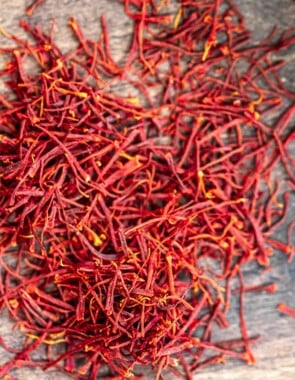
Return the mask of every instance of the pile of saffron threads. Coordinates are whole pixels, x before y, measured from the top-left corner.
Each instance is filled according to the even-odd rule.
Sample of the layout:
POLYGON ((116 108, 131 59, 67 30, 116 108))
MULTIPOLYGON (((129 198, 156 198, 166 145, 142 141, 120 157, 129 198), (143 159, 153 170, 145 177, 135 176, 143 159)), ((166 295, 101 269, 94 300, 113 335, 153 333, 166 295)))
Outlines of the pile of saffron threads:
MULTIPOLYGON (((60 369, 78 379, 116 379, 139 378, 143 367, 153 367, 159 380, 168 371, 180 379, 192 379, 193 373, 210 364, 224 362, 232 356, 251 364, 255 362, 250 346, 255 337, 248 336, 244 315, 244 292, 258 290, 275 291, 275 284, 256 286, 244 282, 243 267, 251 262, 267 268, 274 250, 284 251, 290 262, 294 255, 294 221, 288 224, 286 241, 277 240, 272 233, 285 221, 290 192, 295 188, 295 159, 289 148, 295 137, 294 127, 295 97, 284 85, 279 72, 284 63, 270 57, 295 43, 295 32, 288 31, 278 36, 275 30, 259 44, 253 44, 240 12, 230 0, 175 1, 176 13, 167 2, 160 7, 155 0, 124 0, 125 13, 134 21, 133 39, 124 64, 118 65, 111 56, 106 21, 102 18, 103 33, 98 41, 86 40, 77 21, 73 17, 69 23, 77 42, 77 48, 63 54, 54 42, 53 29, 47 34, 38 26, 21 25, 31 37, 31 43, 1 30, 13 47, 0 47, 7 62, 0 75, 11 92, 0 94, 0 308, 7 311, 26 337, 22 350, 11 349, 2 338, 1 343, 15 357, 0 367, 0 378, 19 366, 60 369), (240 335, 235 340, 217 341, 212 340, 212 329, 228 328, 227 314, 231 307, 231 297, 236 295, 239 300, 240 335), (112 90, 112 84, 129 83, 131 96, 122 97, 112 90), (43 360, 35 361, 32 354, 41 347, 46 348, 43 360), (34 71, 26 69, 29 61, 34 61, 34 71), (281 171, 279 180, 274 176, 278 167, 281 171), (270 123, 270 115, 276 115, 276 119, 270 123)), ((292 315, 292 307, 282 304, 277 309, 292 315)))

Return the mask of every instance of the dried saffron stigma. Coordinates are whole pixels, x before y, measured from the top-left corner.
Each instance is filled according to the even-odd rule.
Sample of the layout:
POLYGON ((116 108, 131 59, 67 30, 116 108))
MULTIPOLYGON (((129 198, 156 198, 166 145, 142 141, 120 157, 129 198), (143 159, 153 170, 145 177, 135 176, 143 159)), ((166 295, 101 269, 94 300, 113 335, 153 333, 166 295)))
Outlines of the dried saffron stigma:
POLYGON ((278 311, 287 315, 291 317, 295 318, 295 309, 285 304, 279 304, 277 307, 277 309, 278 311))
MULTIPOLYGON (((250 347, 259 337, 249 335, 244 314, 246 294, 262 291, 272 294, 277 290, 274 282, 247 283, 243 269, 252 262, 268 270, 274 250, 282 251, 292 261, 295 248, 292 238, 295 222, 286 222, 290 199, 295 186, 295 158, 290 148, 295 138, 294 130, 295 94, 285 87, 279 73, 284 62, 273 61, 271 55, 289 48, 295 43, 295 32, 287 31, 276 37, 273 32, 259 44, 253 44, 241 14, 231 1, 211 0, 170 2, 150 0, 120 0, 126 14, 134 22, 131 46, 124 62, 119 64, 112 56, 106 19, 101 19, 102 34, 98 41, 87 40, 75 16, 70 18, 69 24, 78 46, 66 54, 61 51, 54 40, 54 27, 48 35, 40 27, 21 22, 30 40, 11 35, 1 28, 0 32, 11 43, 0 49, 7 61, 0 74, 8 89, 0 97, 0 311, 6 310, 26 339, 21 349, 13 350, 1 337, 0 344, 15 357, 0 366, 0 377, 9 378, 15 368, 21 366, 60 369, 76 379, 123 379, 144 377, 144 367, 152 367, 156 380, 172 374, 181 379, 192 379, 193 373, 209 365, 224 363, 232 357, 254 365, 255 359, 250 347), (240 334, 234 339, 214 340, 213 330, 229 328, 228 316, 233 299, 238 302, 240 334), (130 92, 126 97, 114 90, 114 84, 129 84, 130 92), (286 240, 278 240, 274 233, 283 223, 287 228, 286 240), (43 360, 34 361, 34 353, 44 348, 43 360), (269 122, 269 115, 276 115, 276 121, 269 122), (27 65, 28 61, 34 66, 33 73, 27 65), (277 167, 283 173, 276 179, 277 167)), ((294 316, 294 310, 282 303, 278 308, 280 312, 294 316)), ((36 1, 26 10, 30 15, 43 1, 36 1)))

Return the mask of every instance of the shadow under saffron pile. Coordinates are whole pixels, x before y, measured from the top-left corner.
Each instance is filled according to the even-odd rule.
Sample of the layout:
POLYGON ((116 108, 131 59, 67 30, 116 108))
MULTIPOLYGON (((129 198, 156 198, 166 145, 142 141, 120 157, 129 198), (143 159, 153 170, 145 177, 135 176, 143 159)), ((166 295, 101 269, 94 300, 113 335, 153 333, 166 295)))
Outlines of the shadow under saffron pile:
MULTIPOLYGON (((295 188, 295 159, 289 147, 295 138, 294 126, 295 94, 288 91, 278 73, 284 62, 271 59, 271 54, 288 48, 295 43, 295 33, 288 31, 277 37, 274 32, 259 44, 253 44, 240 13, 229 0, 178 1, 176 13, 165 4, 158 8, 153 0, 122 0, 127 14, 134 22, 133 40, 124 64, 117 63, 111 58, 106 21, 102 18, 103 32, 99 41, 86 40, 77 21, 72 17, 69 24, 78 43, 76 49, 63 54, 54 43, 53 32, 45 34, 40 27, 20 23, 32 38, 30 43, 1 30, 13 47, 0 48, 1 53, 9 58, 1 74, 11 93, 0 95, 0 305, 26 334, 26 340, 21 351, 12 350, 16 357, 0 367, 0 378, 18 366, 38 366, 44 369, 56 367, 79 379, 102 379, 102 370, 111 379, 140 378, 141 366, 153 366, 160 380, 164 369, 183 379, 192 379, 192 373, 209 364, 223 362, 231 356, 254 364, 250 346, 253 338, 248 336, 244 318, 244 293, 253 290, 275 291, 275 285, 252 288, 243 281, 243 266, 251 261, 267 268, 274 250, 284 251, 291 262, 295 252, 291 237, 295 222, 289 223, 287 241, 277 240, 272 233, 285 221, 290 192, 295 188), (231 307, 232 293, 238 294, 240 307, 240 335, 236 340, 217 342, 211 339, 212 328, 228 327, 227 313, 231 307), (130 84, 130 96, 121 96, 112 90, 113 83, 130 84), (45 358, 35 362, 31 354, 41 346, 45 347, 45 358), (26 69, 28 62, 34 66, 34 71, 26 69), (278 166, 281 170, 280 179, 276 175, 278 166), (267 121, 276 114, 275 123, 267 121)), ((289 305, 279 305, 279 311, 294 313, 289 305)))

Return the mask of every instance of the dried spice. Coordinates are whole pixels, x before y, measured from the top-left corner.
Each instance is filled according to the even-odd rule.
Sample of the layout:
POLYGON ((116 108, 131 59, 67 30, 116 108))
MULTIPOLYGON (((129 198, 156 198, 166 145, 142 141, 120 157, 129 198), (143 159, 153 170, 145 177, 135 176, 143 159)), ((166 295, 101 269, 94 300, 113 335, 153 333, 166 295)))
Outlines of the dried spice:
MULTIPOLYGON (((133 40, 125 63, 120 66, 111 56, 106 21, 102 18, 103 33, 99 41, 87 40, 74 17, 68 22, 78 42, 77 48, 63 55, 55 43, 52 30, 48 36, 38 27, 22 22, 21 26, 32 36, 32 43, 2 31, 17 47, 0 49, 10 57, 1 74, 13 96, 0 96, 0 264, 2 268, 0 282, 0 308, 6 309, 27 338, 21 351, 14 351, 16 357, 0 367, 0 378, 17 366, 38 366, 44 369, 56 367, 80 379, 95 379, 107 371, 108 378, 140 377, 137 366, 153 366, 160 380, 164 368, 180 378, 192 379, 193 372, 213 363, 225 362, 229 356, 238 358, 250 364, 255 362, 250 345, 258 338, 248 336, 244 315, 244 295, 252 291, 275 291, 275 284, 258 285, 244 284, 243 266, 253 261, 268 268, 273 249, 283 251, 291 261, 294 255, 292 236, 294 222, 289 225, 287 241, 278 241, 272 234, 285 220, 289 202, 289 193, 295 184, 294 160, 289 149, 295 137, 292 121, 295 95, 285 87, 279 75, 283 62, 271 61, 271 54, 290 47, 295 41, 295 36, 290 30, 277 37, 273 33, 258 45, 253 45, 241 14, 231 1, 212 0, 178 1, 176 14, 168 3, 149 0, 124 0, 125 13, 134 21, 133 40), (234 340, 216 341, 212 340, 212 328, 228 328, 227 314, 234 296, 239 298, 240 337, 234 340), (124 81, 142 95, 123 97, 112 91, 112 83, 124 81), (278 182, 272 180, 277 165, 282 165, 288 186, 283 195, 278 182), (36 363, 30 355, 41 346, 46 347, 46 358, 36 363), (39 68, 32 73, 25 68, 29 59, 39 68), (280 112, 275 123, 267 123, 267 116, 280 112)), ((287 312, 287 306, 279 306, 280 311, 287 312)))
POLYGON ((295 309, 285 304, 279 304, 277 308, 277 310, 284 314, 285 314, 291 317, 295 318, 295 309))

